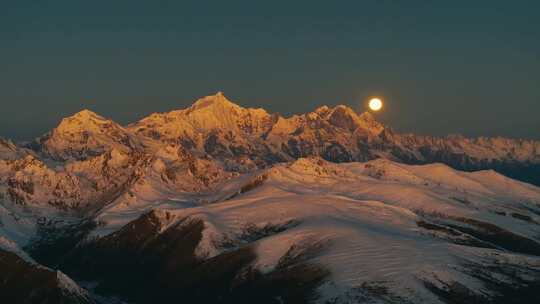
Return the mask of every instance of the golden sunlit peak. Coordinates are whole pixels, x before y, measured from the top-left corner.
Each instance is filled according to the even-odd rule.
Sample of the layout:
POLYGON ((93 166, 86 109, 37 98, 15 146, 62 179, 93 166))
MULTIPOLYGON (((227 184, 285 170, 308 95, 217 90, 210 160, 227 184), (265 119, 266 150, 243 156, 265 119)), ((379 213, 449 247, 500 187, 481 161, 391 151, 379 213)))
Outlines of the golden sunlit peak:
POLYGON ((381 99, 379 98, 371 98, 369 102, 369 108, 373 111, 378 111, 382 109, 383 105, 383 103, 381 99))

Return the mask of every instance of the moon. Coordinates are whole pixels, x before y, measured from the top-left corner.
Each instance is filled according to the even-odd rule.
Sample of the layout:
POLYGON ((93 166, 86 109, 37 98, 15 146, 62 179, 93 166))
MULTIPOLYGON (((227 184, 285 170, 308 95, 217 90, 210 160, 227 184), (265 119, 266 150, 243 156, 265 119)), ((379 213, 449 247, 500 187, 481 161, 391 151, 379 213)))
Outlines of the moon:
POLYGON ((382 109, 383 105, 382 100, 378 98, 371 98, 369 102, 369 108, 373 111, 378 111, 382 109))

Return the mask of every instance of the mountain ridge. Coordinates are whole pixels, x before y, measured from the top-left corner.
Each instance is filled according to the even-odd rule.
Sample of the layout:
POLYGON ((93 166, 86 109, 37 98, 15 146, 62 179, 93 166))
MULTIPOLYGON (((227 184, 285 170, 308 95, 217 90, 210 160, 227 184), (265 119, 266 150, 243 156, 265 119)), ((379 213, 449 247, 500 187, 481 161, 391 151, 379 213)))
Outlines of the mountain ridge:
POLYGON ((488 169, 494 169, 504 174, 539 185, 540 177, 540 141, 494 137, 467 138, 460 135, 451 135, 443 137, 396 133, 389 127, 378 122, 371 112, 357 113, 348 106, 338 105, 334 107, 322 106, 311 112, 284 117, 276 113, 271 114, 260 108, 245 108, 229 100, 222 92, 199 98, 188 108, 161 113, 153 113, 133 123, 122 126, 89 110, 83 110, 65 119, 53 130, 35 141, 30 147, 44 155, 58 160, 83 159, 101 154, 113 148, 123 151, 155 151, 160 146, 171 144, 180 144, 187 150, 200 155, 205 154, 230 164, 229 169, 244 171, 271 165, 275 163, 307 156, 320 156, 327 160, 337 162, 364 161, 381 157, 412 164, 441 162, 460 170, 470 171, 488 169))
MULTIPOLYGON (((524 300, 540 282, 540 188, 525 182, 539 181, 539 143, 499 138, 432 137, 401 134, 378 122, 370 112, 358 113, 346 106, 321 106, 311 112, 288 117, 236 105, 220 93, 202 98, 186 109, 153 114, 125 127, 86 109, 62 120, 58 126, 28 146, 0 139, 0 258, 32 264, 6 269, 0 276, 10 284, 0 286, 0 292, 15 285, 27 290, 39 289, 39 280, 18 284, 20 276, 47 276, 52 284, 40 297, 53 297, 59 293, 76 303, 148 303, 184 300, 208 303, 250 303, 262 297, 264 303, 346 303, 368 301, 375 303, 445 303, 457 297, 460 304, 474 302, 508 303, 508 299, 524 300), (500 174, 517 173, 522 182, 500 174), (482 272, 482 276, 469 273, 471 268, 482 272), (504 286, 502 292, 492 286, 504 286)), ((25 298, 18 291, 13 299, 25 298)))

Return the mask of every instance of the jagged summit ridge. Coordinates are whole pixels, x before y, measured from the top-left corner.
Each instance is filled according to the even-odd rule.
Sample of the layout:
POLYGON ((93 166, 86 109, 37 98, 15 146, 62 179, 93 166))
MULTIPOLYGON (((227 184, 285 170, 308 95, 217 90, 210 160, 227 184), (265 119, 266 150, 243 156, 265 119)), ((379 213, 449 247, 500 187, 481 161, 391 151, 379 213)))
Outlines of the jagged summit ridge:
POLYGON ((227 99, 227 97, 220 91, 215 94, 203 97, 194 102, 193 105, 189 108, 191 111, 200 110, 207 107, 211 107, 213 108, 217 107, 224 108, 235 109, 239 110, 243 108, 227 99))
POLYGON ((246 109, 230 101, 219 91, 217 94, 204 97, 199 99, 190 107, 186 109, 173 111, 166 113, 155 113, 133 124, 128 126, 128 129, 137 134, 154 139, 167 140, 174 140, 189 137, 190 141, 195 139, 198 142, 200 136, 205 136, 205 134, 214 131, 232 132, 236 133, 245 131, 249 133, 258 133, 263 132, 266 127, 262 125, 270 123, 270 116, 264 109, 246 109))
POLYGON ((97 118, 103 120, 105 120, 105 118, 104 118, 93 111, 88 109, 83 109, 78 112, 73 114, 71 117, 75 117, 83 119, 87 119, 93 117, 93 118, 97 118))
POLYGON ((407 163, 420 163, 441 162, 462 170, 496 169, 513 177, 539 183, 540 143, 536 141, 517 140, 501 138, 484 138, 470 139, 460 136, 438 137, 396 133, 390 128, 382 124, 370 112, 358 113, 346 105, 338 105, 334 107, 322 106, 311 112, 286 117, 268 112, 260 108, 245 108, 228 99, 222 92, 200 98, 187 108, 163 113, 155 113, 125 127, 88 110, 84 110, 70 117, 63 119, 59 126, 38 140, 38 150, 44 152, 46 157, 62 160, 75 159, 85 159, 115 149, 126 152, 153 153, 164 145, 179 144, 189 151, 198 155, 207 155, 227 164, 227 169, 244 171, 268 166, 277 162, 290 161, 300 157, 319 156, 334 162, 364 161, 379 158, 384 158, 407 163), (524 176, 519 172, 526 172, 524 176))

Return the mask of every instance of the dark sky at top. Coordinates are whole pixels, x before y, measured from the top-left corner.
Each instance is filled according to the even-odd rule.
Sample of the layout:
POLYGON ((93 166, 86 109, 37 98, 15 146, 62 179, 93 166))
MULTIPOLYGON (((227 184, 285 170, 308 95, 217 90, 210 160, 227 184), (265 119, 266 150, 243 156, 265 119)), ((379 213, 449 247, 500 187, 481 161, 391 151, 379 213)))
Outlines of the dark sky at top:
POLYGON ((540 139, 540 1, 259 1, 77 1, 0 1, 0 136, 27 140, 42 134, 57 124, 63 118, 86 107, 123 124, 153 113, 187 107, 198 97, 221 91, 239 105, 260 107, 287 115, 311 110, 320 105, 348 104, 358 110, 365 108, 362 102, 370 95, 380 95, 387 101, 385 111, 377 115, 380 120, 399 131, 438 135, 460 133, 470 136, 493 135, 540 139))

